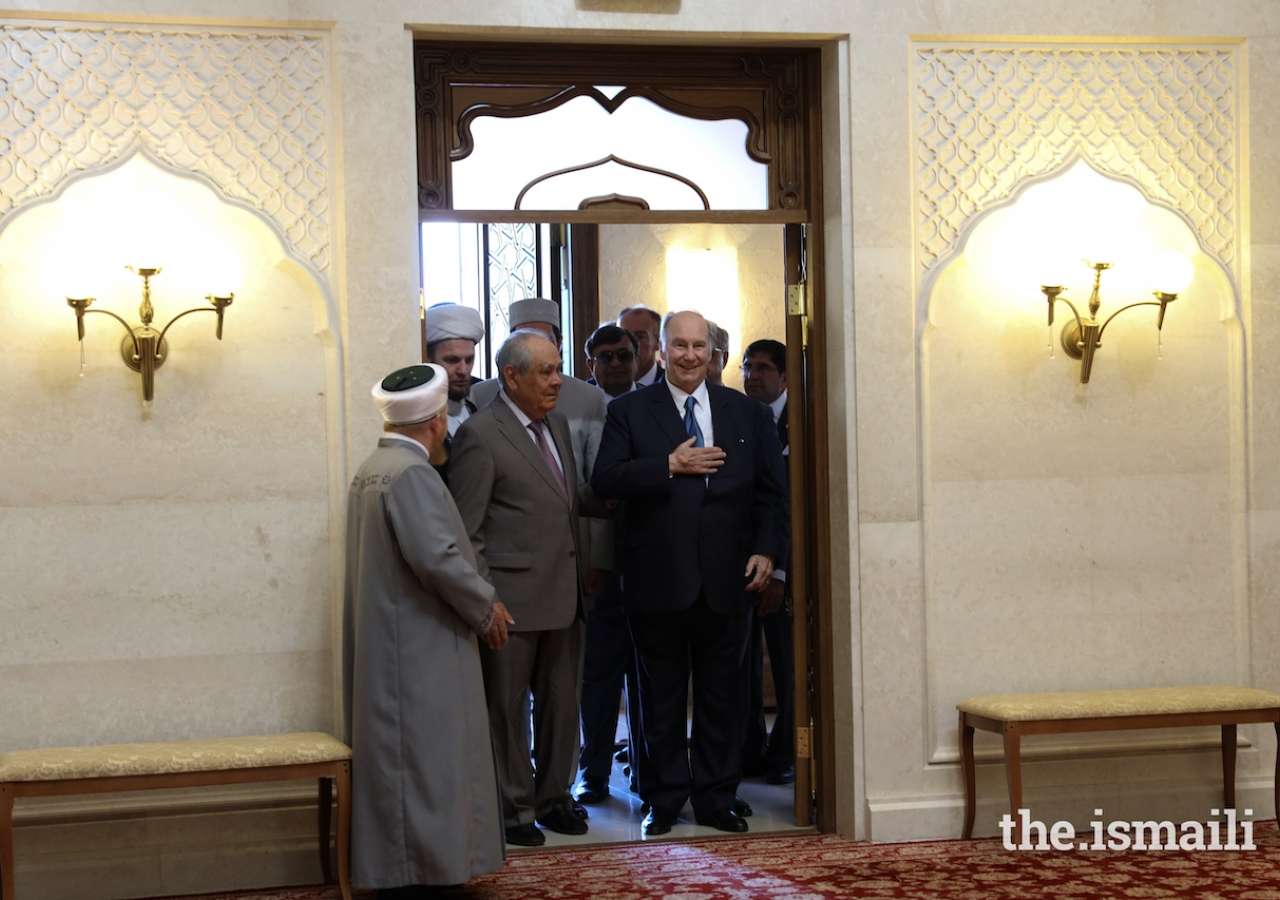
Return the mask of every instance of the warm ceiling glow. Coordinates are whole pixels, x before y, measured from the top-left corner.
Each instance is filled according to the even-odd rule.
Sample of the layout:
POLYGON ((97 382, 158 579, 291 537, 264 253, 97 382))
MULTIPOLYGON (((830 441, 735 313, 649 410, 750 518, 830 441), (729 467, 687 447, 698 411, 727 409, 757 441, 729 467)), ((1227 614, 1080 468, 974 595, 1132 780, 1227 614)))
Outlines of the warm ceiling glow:
POLYGON ((990 215, 973 233, 963 254, 966 261, 977 268, 979 278, 1002 294, 1024 298, 1028 308, 1039 314, 1043 305, 1040 285, 1065 285, 1069 296, 1078 301, 1088 299, 1093 273, 1081 260, 1113 263, 1105 278, 1108 303, 1120 304, 1149 299, 1152 291, 1171 284, 1193 273, 1189 258, 1200 251, 1188 226, 1176 214, 1149 203, 1135 187, 1104 177, 1082 161, 1056 179, 1029 188, 1014 205, 990 215))
POLYGON ((741 347, 740 308, 737 250, 733 248, 718 248, 714 249, 673 246, 666 251, 666 277, 668 309, 674 311, 689 309, 697 310, 728 332, 731 349, 741 347))

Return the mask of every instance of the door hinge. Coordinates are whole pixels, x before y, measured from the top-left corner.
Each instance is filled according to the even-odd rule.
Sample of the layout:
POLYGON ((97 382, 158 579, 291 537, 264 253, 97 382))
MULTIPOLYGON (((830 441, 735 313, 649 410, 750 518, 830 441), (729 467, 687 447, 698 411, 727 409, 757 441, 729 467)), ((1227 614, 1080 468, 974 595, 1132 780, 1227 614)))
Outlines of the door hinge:
POLYGON ((788 315, 804 316, 808 314, 807 283, 787 285, 787 311, 788 315))
POLYGON ((796 728, 796 759, 812 759, 812 744, 813 730, 812 726, 804 726, 796 728))

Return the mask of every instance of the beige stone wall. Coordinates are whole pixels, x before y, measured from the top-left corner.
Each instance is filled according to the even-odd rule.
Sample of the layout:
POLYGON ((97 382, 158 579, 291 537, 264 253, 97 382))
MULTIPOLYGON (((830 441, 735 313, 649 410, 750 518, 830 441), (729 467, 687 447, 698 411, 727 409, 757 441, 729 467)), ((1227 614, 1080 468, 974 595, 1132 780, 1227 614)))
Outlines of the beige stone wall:
MULTIPOLYGON (((838 826, 846 834, 885 840, 958 834, 960 777, 945 753, 947 702, 974 687, 1119 687, 1232 677, 1261 688, 1280 689, 1280 657, 1271 638, 1280 627, 1280 478, 1276 478, 1280 396, 1274 371, 1280 321, 1268 301, 1280 288, 1280 148, 1280 9, 1266 0, 1099 0, 1065 5, 1034 0, 906 3, 625 3, 611 11, 596 3, 242 2, 67 1, 23 4, 56 19, 104 17, 119 22, 236 17, 250 29, 305 23, 331 36, 332 256, 328 275, 333 328, 319 340, 300 288, 261 283, 298 303, 236 307, 226 342, 204 355, 185 339, 159 378, 158 409, 144 431, 128 376, 106 366, 78 385, 72 418, 107 436, 90 444, 104 477, 83 480, 77 454, 51 425, 49 398, 70 395, 76 354, 65 307, 7 322, 37 333, 0 329, 9 398, 5 403, 5 509, 7 605, 26 624, 1 642, 7 684, 27 741, 58 743, 132 732, 134 737, 187 737, 199 731, 332 725, 331 610, 299 604, 334 587, 332 543, 344 479, 378 434, 367 386, 388 368, 415 357, 417 268, 411 32, 525 39, 823 42, 828 238, 829 343, 836 571, 849 574, 834 585, 838 826), (1233 287, 1210 279, 1203 307, 1174 309, 1184 338, 1150 374, 1129 348, 1149 339, 1143 329, 1115 333, 1119 357, 1100 362, 1087 429, 1063 435, 1067 448, 1111 454, 1111 475, 1074 470, 1076 493, 1102 516, 1087 518, 1042 468, 1036 486, 1016 481, 1056 414, 1081 417, 1068 370, 1045 368, 1006 320, 991 325, 1003 337, 981 352, 977 317, 997 315, 959 271, 923 278, 916 183, 917 47, 922 36, 989 35, 1062 46, 1084 30, 1105 41, 1236 39, 1235 189, 1230 198, 1237 250, 1229 265, 1240 322, 1234 331, 1203 311, 1233 287), (931 605, 939 587, 971 591, 977 618, 958 616, 976 642, 935 643, 948 624, 931 605), (270 380, 326 391, 326 401, 299 410, 296 428, 250 410, 297 399, 270 395, 270 380), (1091 578, 1086 599, 1055 593, 1074 559, 1091 578), (293 606, 264 584, 285 564, 293 606), (146 526, 159 542, 153 561, 132 539, 146 526), (254 317, 290 349, 238 327, 254 317), (1190 549, 1174 558, 1154 534, 1175 537, 1190 549), (275 478, 298 489, 284 498, 260 487, 275 478), (937 464, 941 447, 956 455, 948 481, 937 464), (1171 440, 1180 422, 1197 430, 1189 444, 1171 440), (1135 461, 1161 446, 1154 473, 1135 461), (992 460, 989 446, 1014 448, 992 460), (63 540, 82 553, 57 553, 63 540)), ((1026 795, 1045 820, 1090 813, 1095 801, 1120 818, 1203 817, 1217 800, 1211 735, 1112 735, 1104 745, 1056 747, 1025 769, 1026 795)), ((1268 816, 1274 737, 1246 728, 1240 780, 1241 802, 1268 816)), ((132 864, 97 862, 96 896, 167 892, 132 864)), ((1004 801, 1002 768, 979 767, 980 827, 989 830, 1004 801)), ((65 856, 18 866, 57 896, 65 856)), ((1 316, 16 308, 6 271, 1 316)), ((159 871, 158 855, 140 852, 146 872, 159 871)))

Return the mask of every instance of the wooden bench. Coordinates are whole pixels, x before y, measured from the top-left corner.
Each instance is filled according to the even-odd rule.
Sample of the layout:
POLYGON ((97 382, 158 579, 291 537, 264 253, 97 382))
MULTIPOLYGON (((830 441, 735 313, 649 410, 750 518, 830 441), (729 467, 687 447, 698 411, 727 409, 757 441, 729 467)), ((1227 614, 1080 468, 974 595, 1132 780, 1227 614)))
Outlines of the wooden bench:
POLYGON ((0 900, 15 900, 15 887, 12 819, 15 797, 69 795, 318 778, 320 857, 324 882, 333 883, 330 860, 330 815, 335 781, 337 790, 337 879, 344 900, 352 900, 349 879, 350 795, 350 748, 326 733, 302 733, 211 740, 98 746, 16 751, 0 755, 0 900))
MULTIPOLYGON (((1002 734, 1012 818, 1017 821, 1022 802, 1020 742, 1023 735, 1198 726, 1220 726, 1225 808, 1235 807, 1235 767, 1238 724, 1272 722, 1280 739, 1280 695, 1256 689, 1222 685, 1167 688, 978 696, 958 704, 960 749, 965 788, 965 816, 962 838, 971 838, 976 809, 976 787, 973 745, 975 728, 1002 734)), ((1280 754, 1277 755, 1275 801, 1280 811, 1280 754)))

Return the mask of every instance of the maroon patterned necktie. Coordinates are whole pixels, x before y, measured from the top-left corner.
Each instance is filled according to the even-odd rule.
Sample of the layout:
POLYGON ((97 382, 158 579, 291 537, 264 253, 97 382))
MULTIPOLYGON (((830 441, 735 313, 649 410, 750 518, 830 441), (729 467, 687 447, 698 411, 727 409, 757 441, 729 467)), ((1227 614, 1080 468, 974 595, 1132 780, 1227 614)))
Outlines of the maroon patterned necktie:
POLYGON ((530 422, 528 427, 533 433, 537 449, 550 469, 556 480, 563 494, 567 499, 567 488, 564 475, 551 448, 545 433, 546 429, 546 418, 530 422))

